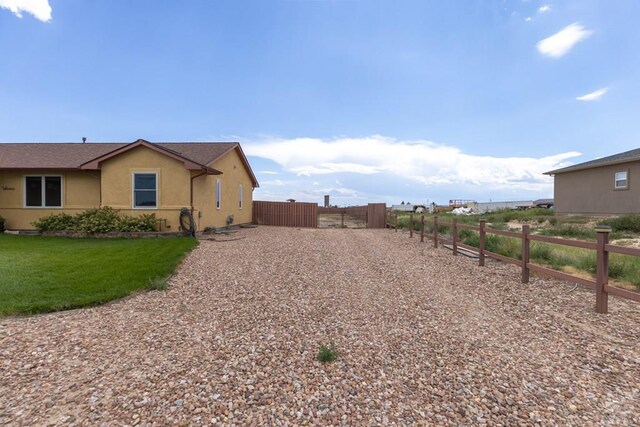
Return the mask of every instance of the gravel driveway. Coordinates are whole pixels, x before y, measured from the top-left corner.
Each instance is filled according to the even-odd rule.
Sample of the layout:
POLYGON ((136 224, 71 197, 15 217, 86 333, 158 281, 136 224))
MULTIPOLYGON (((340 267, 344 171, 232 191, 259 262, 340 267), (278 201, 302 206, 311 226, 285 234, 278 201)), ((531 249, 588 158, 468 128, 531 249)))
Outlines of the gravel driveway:
POLYGON ((493 262, 480 269, 473 261, 389 230, 323 230, 262 227, 219 238, 240 238, 233 241, 204 241, 186 260, 166 291, 153 291, 100 307, 33 317, 0 320, 0 424, 165 425, 185 424, 290 425, 314 424, 329 425, 479 424, 496 425, 556 424, 567 425, 640 425, 640 305, 611 297, 609 316, 594 313, 594 294, 565 283, 534 278, 530 285, 519 284, 518 268, 493 262), (333 342, 339 353, 336 361, 325 365, 315 360, 319 344, 333 342))

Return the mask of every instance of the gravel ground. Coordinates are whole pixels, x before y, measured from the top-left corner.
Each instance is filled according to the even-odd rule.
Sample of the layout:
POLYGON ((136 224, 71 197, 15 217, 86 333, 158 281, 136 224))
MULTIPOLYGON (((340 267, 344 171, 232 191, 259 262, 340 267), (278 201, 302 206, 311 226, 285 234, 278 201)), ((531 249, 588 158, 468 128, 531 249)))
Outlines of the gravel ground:
POLYGON ((204 241, 187 259, 166 290, 149 292, 104 306, 28 318, 0 319, 0 424, 154 425, 201 424, 270 425, 436 425, 569 425, 640 425, 640 305, 612 297, 609 316, 594 313, 594 294, 561 282, 534 278, 530 285, 519 284, 519 269, 492 261, 482 269, 466 258, 389 230, 326 230, 261 227, 239 231, 232 241, 204 241), (338 349, 338 358, 328 365, 315 360, 320 343, 332 343, 338 349))

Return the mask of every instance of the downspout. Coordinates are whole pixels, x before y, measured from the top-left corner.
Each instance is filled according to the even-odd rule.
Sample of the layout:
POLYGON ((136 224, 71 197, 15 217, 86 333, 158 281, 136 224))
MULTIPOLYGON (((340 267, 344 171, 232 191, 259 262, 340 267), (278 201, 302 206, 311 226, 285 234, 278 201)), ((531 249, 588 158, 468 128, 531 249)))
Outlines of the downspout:
POLYGON ((98 208, 102 208, 102 183, 101 170, 98 170, 97 174, 94 174, 89 171, 85 171, 86 174, 93 177, 98 179, 99 183, 99 203, 98 208))
POLYGON ((194 209, 193 202, 193 183, 194 179, 204 175, 206 175, 207 172, 205 171, 197 175, 191 177, 190 186, 190 205, 191 215, 193 216, 194 209))

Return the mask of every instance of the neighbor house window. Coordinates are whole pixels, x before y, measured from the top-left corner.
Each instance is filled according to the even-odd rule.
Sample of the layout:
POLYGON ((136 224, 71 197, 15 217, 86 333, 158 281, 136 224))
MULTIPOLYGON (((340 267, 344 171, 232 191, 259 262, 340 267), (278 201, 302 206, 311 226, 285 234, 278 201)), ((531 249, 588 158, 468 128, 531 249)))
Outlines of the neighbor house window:
POLYGON ((628 171, 621 171, 615 173, 615 189, 627 189, 628 187, 628 171))
POLYGON ((62 207, 62 176, 25 176, 25 207, 62 207))
POLYGON ((239 199, 238 203, 239 209, 242 209, 243 197, 243 191, 241 183, 239 186, 238 195, 239 199))
POLYGON ((142 173, 133 173, 133 207, 142 209, 147 208, 149 209, 157 207, 157 174, 153 172, 146 172, 142 173))
POLYGON ((221 184, 220 179, 217 179, 216 182, 216 209, 220 209, 221 205, 221 184))

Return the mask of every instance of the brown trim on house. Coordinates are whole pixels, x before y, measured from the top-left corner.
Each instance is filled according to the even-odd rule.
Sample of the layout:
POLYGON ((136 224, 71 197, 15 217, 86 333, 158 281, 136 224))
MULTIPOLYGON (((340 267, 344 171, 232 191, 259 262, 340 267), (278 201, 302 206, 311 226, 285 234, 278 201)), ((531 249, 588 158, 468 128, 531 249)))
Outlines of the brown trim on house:
POLYGON ((244 166, 250 176, 252 183, 252 188, 258 188, 259 184, 251 168, 247 158, 242 149, 239 143, 236 142, 232 147, 225 151, 215 159, 209 163, 213 163, 217 160, 220 159, 233 150, 237 149, 239 153, 244 166))
POLYGON ((190 181, 190 205, 191 213, 193 214, 194 209, 193 200, 193 183, 194 179, 204 175, 208 175, 206 171, 199 174, 191 176, 190 181))
POLYGON ((158 145, 154 144, 142 139, 138 139, 138 140, 123 147, 121 147, 106 154, 98 157, 79 166, 80 169, 89 170, 97 170, 101 169, 101 163, 107 160, 137 147, 142 146, 158 152, 174 159, 181 161, 185 167, 190 170, 203 170, 210 174, 222 174, 222 172, 204 165, 200 164, 180 155, 174 151, 158 145))
POLYGON ((558 174, 569 173, 577 171, 592 169, 603 167, 610 166, 627 163, 631 163, 636 161, 640 159, 630 159, 628 158, 615 161, 599 163, 591 165, 581 166, 579 165, 568 167, 564 170, 566 168, 551 171, 542 173, 545 175, 553 176, 558 174))

